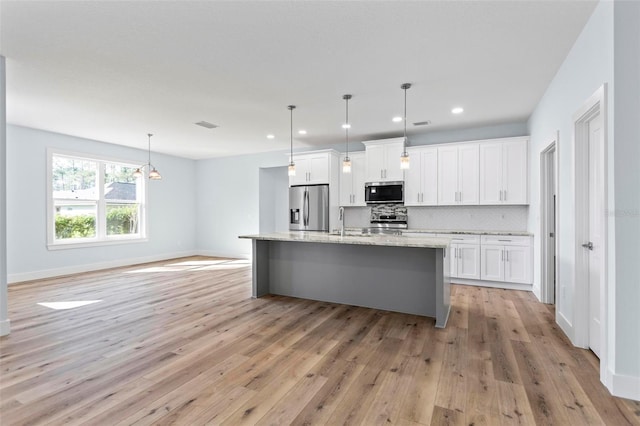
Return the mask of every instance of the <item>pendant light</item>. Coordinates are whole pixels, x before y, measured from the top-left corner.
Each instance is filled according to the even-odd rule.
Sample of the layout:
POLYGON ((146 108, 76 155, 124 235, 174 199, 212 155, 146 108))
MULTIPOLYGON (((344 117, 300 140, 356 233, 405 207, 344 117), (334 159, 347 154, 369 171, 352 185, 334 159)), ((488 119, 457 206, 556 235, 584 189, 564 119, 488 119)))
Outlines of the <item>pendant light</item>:
POLYGON ((133 173, 133 177, 138 178, 143 176, 143 170, 147 166, 150 170, 148 176, 149 180, 158 180, 163 179, 161 175, 157 170, 151 163, 151 142, 150 142, 152 134, 148 134, 148 162, 142 165, 136 169, 133 173))
POLYGON ((290 150, 291 148, 290 155, 290 162, 288 168, 288 176, 295 176, 296 172, 295 165, 293 158, 293 110, 297 107, 294 105, 290 105, 287 107, 290 111, 290 150))
POLYGON ((404 115, 403 119, 404 123, 404 138, 403 143, 404 149, 402 154, 400 158, 400 165, 401 169, 410 169, 410 162, 409 155, 406 148, 407 148, 406 124, 407 120, 406 115, 406 109, 407 89, 411 88, 411 83, 405 83, 400 86, 404 91, 404 115))
POLYGON ((353 96, 349 94, 344 94, 343 99, 345 100, 346 108, 346 116, 345 123, 343 127, 345 130, 345 138, 346 152, 345 157, 343 161, 343 173, 351 173, 351 167, 352 163, 349 157, 349 127, 350 129, 348 110, 348 102, 353 96))

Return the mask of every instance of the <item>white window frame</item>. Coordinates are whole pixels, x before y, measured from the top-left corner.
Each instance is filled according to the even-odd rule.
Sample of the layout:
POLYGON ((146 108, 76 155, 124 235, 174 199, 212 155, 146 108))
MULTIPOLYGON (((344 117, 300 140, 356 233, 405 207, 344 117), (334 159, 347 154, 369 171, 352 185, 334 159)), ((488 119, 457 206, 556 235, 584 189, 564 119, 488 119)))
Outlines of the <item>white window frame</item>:
POLYGON ((47 155, 47 228, 47 248, 51 250, 80 248, 131 243, 136 243, 148 241, 147 220, 147 182, 146 175, 138 179, 141 193, 140 200, 140 214, 139 233, 132 235, 117 235, 107 236, 106 231, 106 208, 107 204, 104 191, 105 163, 114 163, 134 168, 139 168, 139 164, 126 160, 92 154, 67 151, 51 148, 47 148, 47 155), (55 239, 55 218, 53 192, 53 156, 71 157, 80 160, 94 161, 98 163, 97 178, 97 184, 98 198, 96 202, 97 209, 96 214, 96 236, 91 238, 80 238, 60 240, 55 239))

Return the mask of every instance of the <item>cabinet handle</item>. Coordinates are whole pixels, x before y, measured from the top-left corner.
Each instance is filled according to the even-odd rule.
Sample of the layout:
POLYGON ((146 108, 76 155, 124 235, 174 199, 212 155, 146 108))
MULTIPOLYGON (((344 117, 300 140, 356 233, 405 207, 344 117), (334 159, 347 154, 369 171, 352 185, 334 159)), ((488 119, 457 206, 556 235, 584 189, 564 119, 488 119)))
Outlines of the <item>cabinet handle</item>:
POLYGON ((509 254, 508 250, 505 250, 505 253, 506 261, 509 262, 509 254))
POLYGON ((381 168, 380 172, 381 180, 383 177, 383 171, 381 168))
POLYGON ((502 201, 502 190, 499 190, 499 200, 502 201))
POLYGON ((504 261, 504 250, 501 250, 501 261, 504 261))
POLYGON ((503 201, 507 201, 507 190, 502 191, 504 192, 503 201))

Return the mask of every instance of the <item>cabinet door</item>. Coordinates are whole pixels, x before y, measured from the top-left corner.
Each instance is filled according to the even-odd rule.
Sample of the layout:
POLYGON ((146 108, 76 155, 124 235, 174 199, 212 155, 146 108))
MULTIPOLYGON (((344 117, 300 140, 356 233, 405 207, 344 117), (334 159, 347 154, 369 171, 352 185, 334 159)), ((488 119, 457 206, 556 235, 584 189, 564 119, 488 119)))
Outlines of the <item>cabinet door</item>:
POLYGON ((479 188, 480 192, 480 204, 502 204, 502 192, 503 188, 502 184, 503 178, 503 143, 482 143, 479 148, 480 168, 479 188))
POLYGON ((503 145, 503 182, 502 189, 504 190, 503 197, 503 202, 507 204, 528 204, 528 145, 527 141, 515 141, 513 142, 505 142, 503 145))
POLYGON ((458 244, 451 244, 450 247, 450 277, 454 278, 459 276, 458 275, 458 244))
POLYGON ((499 281, 504 281, 504 246, 500 245, 489 245, 481 244, 481 266, 480 271, 482 280, 499 281))
POLYGON ((295 176, 289 176, 289 186, 298 185, 304 185, 308 183, 309 169, 309 157, 296 157, 294 154, 294 160, 296 171, 295 176))
POLYGON ((507 282, 522 283, 528 284, 532 283, 531 274, 531 250, 529 246, 505 246, 505 270, 504 279, 507 282))
POLYGON ((308 159, 308 183, 313 184, 329 184, 329 155, 326 153, 310 156, 308 159))
POLYGON ((458 185, 459 197, 458 199, 460 204, 464 204, 471 205, 479 203, 479 145, 475 144, 459 146, 458 161, 458 170, 459 176, 458 185))
MULTIPOLYGON (((400 166, 400 159, 404 149, 404 143, 390 143, 385 145, 384 144, 385 150, 384 180, 389 181, 402 181, 404 178, 404 172, 400 166)), ((413 158, 410 157, 411 169, 413 166, 413 158)))
MULTIPOLYGON (((438 205, 438 179, 437 148, 423 150, 420 163, 421 169, 421 205, 438 205)), ((413 163, 412 166, 409 170, 410 172, 413 167, 413 163)))
POLYGON ((352 191, 353 197, 352 206, 366 206, 364 193, 365 195, 364 187, 366 178, 365 175, 366 165, 364 153, 351 154, 352 166, 352 191))
POLYGON ((378 182, 383 180, 383 172, 385 164, 384 157, 385 159, 385 152, 384 145, 376 145, 372 146, 367 146, 366 151, 366 182, 378 182))
POLYGON ((437 149, 437 161, 438 201, 438 205, 451 205, 457 203, 458 179, 458 151, 457 147, 442 147, 437 149))
POLYGON ((405 183, 404 190, 405 192, 404 197, 405 201, 404 204, 408 206, 416 206, 422 204, 421 197, 422 199, 422 156, 420 151, 414 151, 410 153, 411 167, 405 171, 405 183))
POLYGON ((474 279, 480 279, 480 246, 478 245, 459 244, 457 252, 457 275, 459 278, 474 279))
POLYGON ((353 190, 352 192, 353 185, 353 160, 352 163, 352 173, 348 173, 340 172, 340 206, 348 206, 352 205, 353 199, 353 190))

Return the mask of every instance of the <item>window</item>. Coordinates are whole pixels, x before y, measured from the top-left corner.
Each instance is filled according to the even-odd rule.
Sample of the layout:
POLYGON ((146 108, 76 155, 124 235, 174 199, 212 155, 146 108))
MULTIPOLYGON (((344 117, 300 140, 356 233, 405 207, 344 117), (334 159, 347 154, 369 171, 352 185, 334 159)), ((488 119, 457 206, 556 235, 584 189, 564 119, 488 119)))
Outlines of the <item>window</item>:
POLYGON ((145 239, 145 179, 133 177, 133 172, 139 166, 118 161, 79 154, 72 154, 50 151, 48 161, 49 166, 48 175, 49 201, 48 206, 48 248, 56 248, 102 244, 111 242, 138 241, 145 239))

